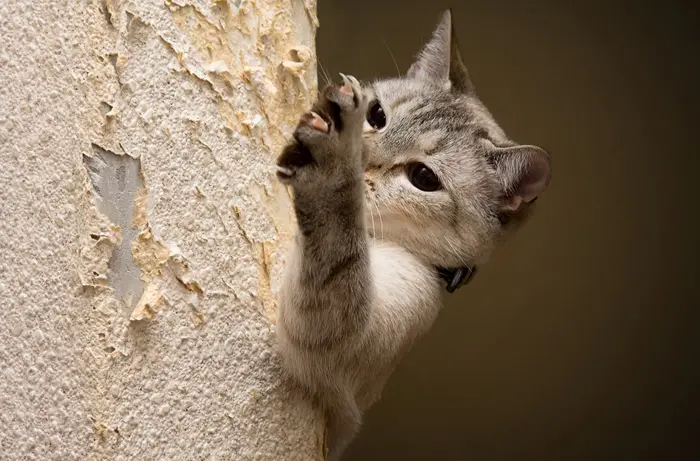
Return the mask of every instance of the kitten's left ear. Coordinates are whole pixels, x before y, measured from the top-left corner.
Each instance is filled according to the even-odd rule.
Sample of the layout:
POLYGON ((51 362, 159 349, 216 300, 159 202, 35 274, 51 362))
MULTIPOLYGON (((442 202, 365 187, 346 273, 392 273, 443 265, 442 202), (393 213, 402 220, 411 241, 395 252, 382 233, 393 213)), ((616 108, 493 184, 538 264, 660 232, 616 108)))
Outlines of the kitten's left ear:
POLYGON ((517 213, 527 204, 533 202, 548 186, 551 176, 551 163, 549 154, 540 147, 529 145, 518 145, 510 147, 498 147, 490 153, 489 158, 503 184, 504 190, 504 201, 502 205, 502 210, 509 213, 517 213))
POLYGON ((416 78, 436 82, 449 82, 452 89, 464 93, 473 92, 474 88, 470 79, 466 68, 462 61, 458 48, 456 36, 452 25, 451 10, 447 9, 444 13, 440 22, 434 32, 431 40, 427 43, 419 54, 416 60, 409 69, 407 74, 408 78, 416 78))

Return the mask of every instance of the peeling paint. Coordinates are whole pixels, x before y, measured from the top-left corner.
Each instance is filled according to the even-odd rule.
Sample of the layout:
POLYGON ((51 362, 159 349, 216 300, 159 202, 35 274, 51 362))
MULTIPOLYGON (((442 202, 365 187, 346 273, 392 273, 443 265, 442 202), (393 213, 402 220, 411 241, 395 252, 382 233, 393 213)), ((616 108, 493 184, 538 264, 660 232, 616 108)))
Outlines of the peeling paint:
POLYGON ((317 16, 316 12, 317 6, 317 0, 304 0, 304 5, 305 9, 311 20, 314 27, 319 27, 320 23, 317 16))
POLYGON ((150 283, 146 288, 143 294, 130 316, 130 321, 137 321, 152 318, 163 306, 165 302, 164 298, 160 292, 160 287, 158 283, 150 283))
POLYGON ((139 160, 110 152, 93 143, 92 148, 95 154, 91 157, 84 156, 84 161, 90 177, 98 210, 107 216, 113 224, 120 229, 121 237, 118 243, 114 248, 108 263, 109 271, 106 275, 110 287, 114 288, 114 296, 123 300, 128 306, 136 302, 143 292, 143 284, 140 279, 140 270, 133 260, 130 246, 130 242, 134 239, 138 230, 133 227, 136 194, 143 186, 141 177, 139 160))
POLYGON ((167 247, 155 239, 150 229, 147 229, 139 234, 131 244, 133 257, 134 261, 141 271, 141 278, 143 282, 148 283, 155 277, 161 274, 161 268, 167 261, 170 256, 170 252, 167 247))

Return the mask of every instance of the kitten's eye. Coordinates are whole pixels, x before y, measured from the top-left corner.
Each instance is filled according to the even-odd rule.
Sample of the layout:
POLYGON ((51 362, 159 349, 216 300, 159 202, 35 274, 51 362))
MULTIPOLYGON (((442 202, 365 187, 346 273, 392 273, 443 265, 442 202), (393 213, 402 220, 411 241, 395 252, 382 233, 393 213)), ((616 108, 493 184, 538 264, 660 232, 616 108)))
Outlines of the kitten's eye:
POLYGON ((420 163, 412 163, 407 166, 407 175, 410 182, 417 188, 423 191, 432 192, 441 189, 442 186, 438 178, 433 171, 424 164, 420 163))
POLYGON ((370 103, 366 118, 369 125, 376 130, 382 129, 386 124, 386 116, 382 107, 379 102, 375 100, 370 103))

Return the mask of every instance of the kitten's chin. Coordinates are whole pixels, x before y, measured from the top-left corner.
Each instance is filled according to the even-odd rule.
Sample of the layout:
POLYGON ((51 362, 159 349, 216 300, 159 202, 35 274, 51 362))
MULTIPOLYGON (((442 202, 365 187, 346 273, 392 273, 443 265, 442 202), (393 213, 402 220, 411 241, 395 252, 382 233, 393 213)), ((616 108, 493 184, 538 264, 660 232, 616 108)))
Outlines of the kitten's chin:
POLYGON ((419 256, 423 259, 427 259, 425 254, 422 254, 418 251, 414 251, 413 244, 418 236, 414 235, 416 231, 416 224, 408 220, 403 216, 394 214, 386 211, 381 212, 369 202, 368 204, 365 216, 365 223, 368 234, 372 240, 376 242, 380 241, 396 245, 404 248, 414 254, 419 256))
MULTIPOLYGON (((443 229, 433 227, 427 223, 417 223, 409 220, 404 216, 386 212, 379 214, 376 209, 371 213, 368 205, 365 215, 366 229, 371 240, 375 242, 381 241, 401 247, 431 265, 439 267, 454 267, 471 266, 477 264, 480 260, 478 248, 464 248, 464 242, 454 235, 448 238, 448 232, 443 229)), ((482 242, 486 249, 486 243, 482 242)))

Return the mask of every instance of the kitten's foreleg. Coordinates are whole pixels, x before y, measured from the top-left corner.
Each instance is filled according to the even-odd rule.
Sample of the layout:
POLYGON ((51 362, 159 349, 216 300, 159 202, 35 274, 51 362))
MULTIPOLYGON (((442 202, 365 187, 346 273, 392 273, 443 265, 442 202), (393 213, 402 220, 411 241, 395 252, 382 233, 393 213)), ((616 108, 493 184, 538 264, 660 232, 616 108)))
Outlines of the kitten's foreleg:
POLYGON ((344 77, 345 84, 327 86, 312 110, 303 116, 294 134, 294 140, 278 158, 278 178, 292 187, 294 208, 298 226, 295 247, 288 261, 282 289, 278 314, 278 330, 285 366, 322 406, 328 420, 328 434, 329 460, 336 461, 358 431, 361 416, 356 404, 352 369, 357 362, 356 350, 367 327, 373 297, 368 240, 365 226, 364 171, 365 154, 362 139, 362 126, 367 103, 356 79, 344 77))
POLYGON ((366 101, 355 78, 345 78, 344 85, 328 85, 311 111, 303 116, 294 134, 294 141, 284 151, 278 160, 280 181, 291 185, 299 232, 296 237, 296 263, 283 288, 282 317, 293 321, 287 323, 289 337, 304 347, 323 347, 330 350, 358 331, 366 320, 372 293, 370 276, 368 243, 364 220, 364 155, 361 133, 366 101))

